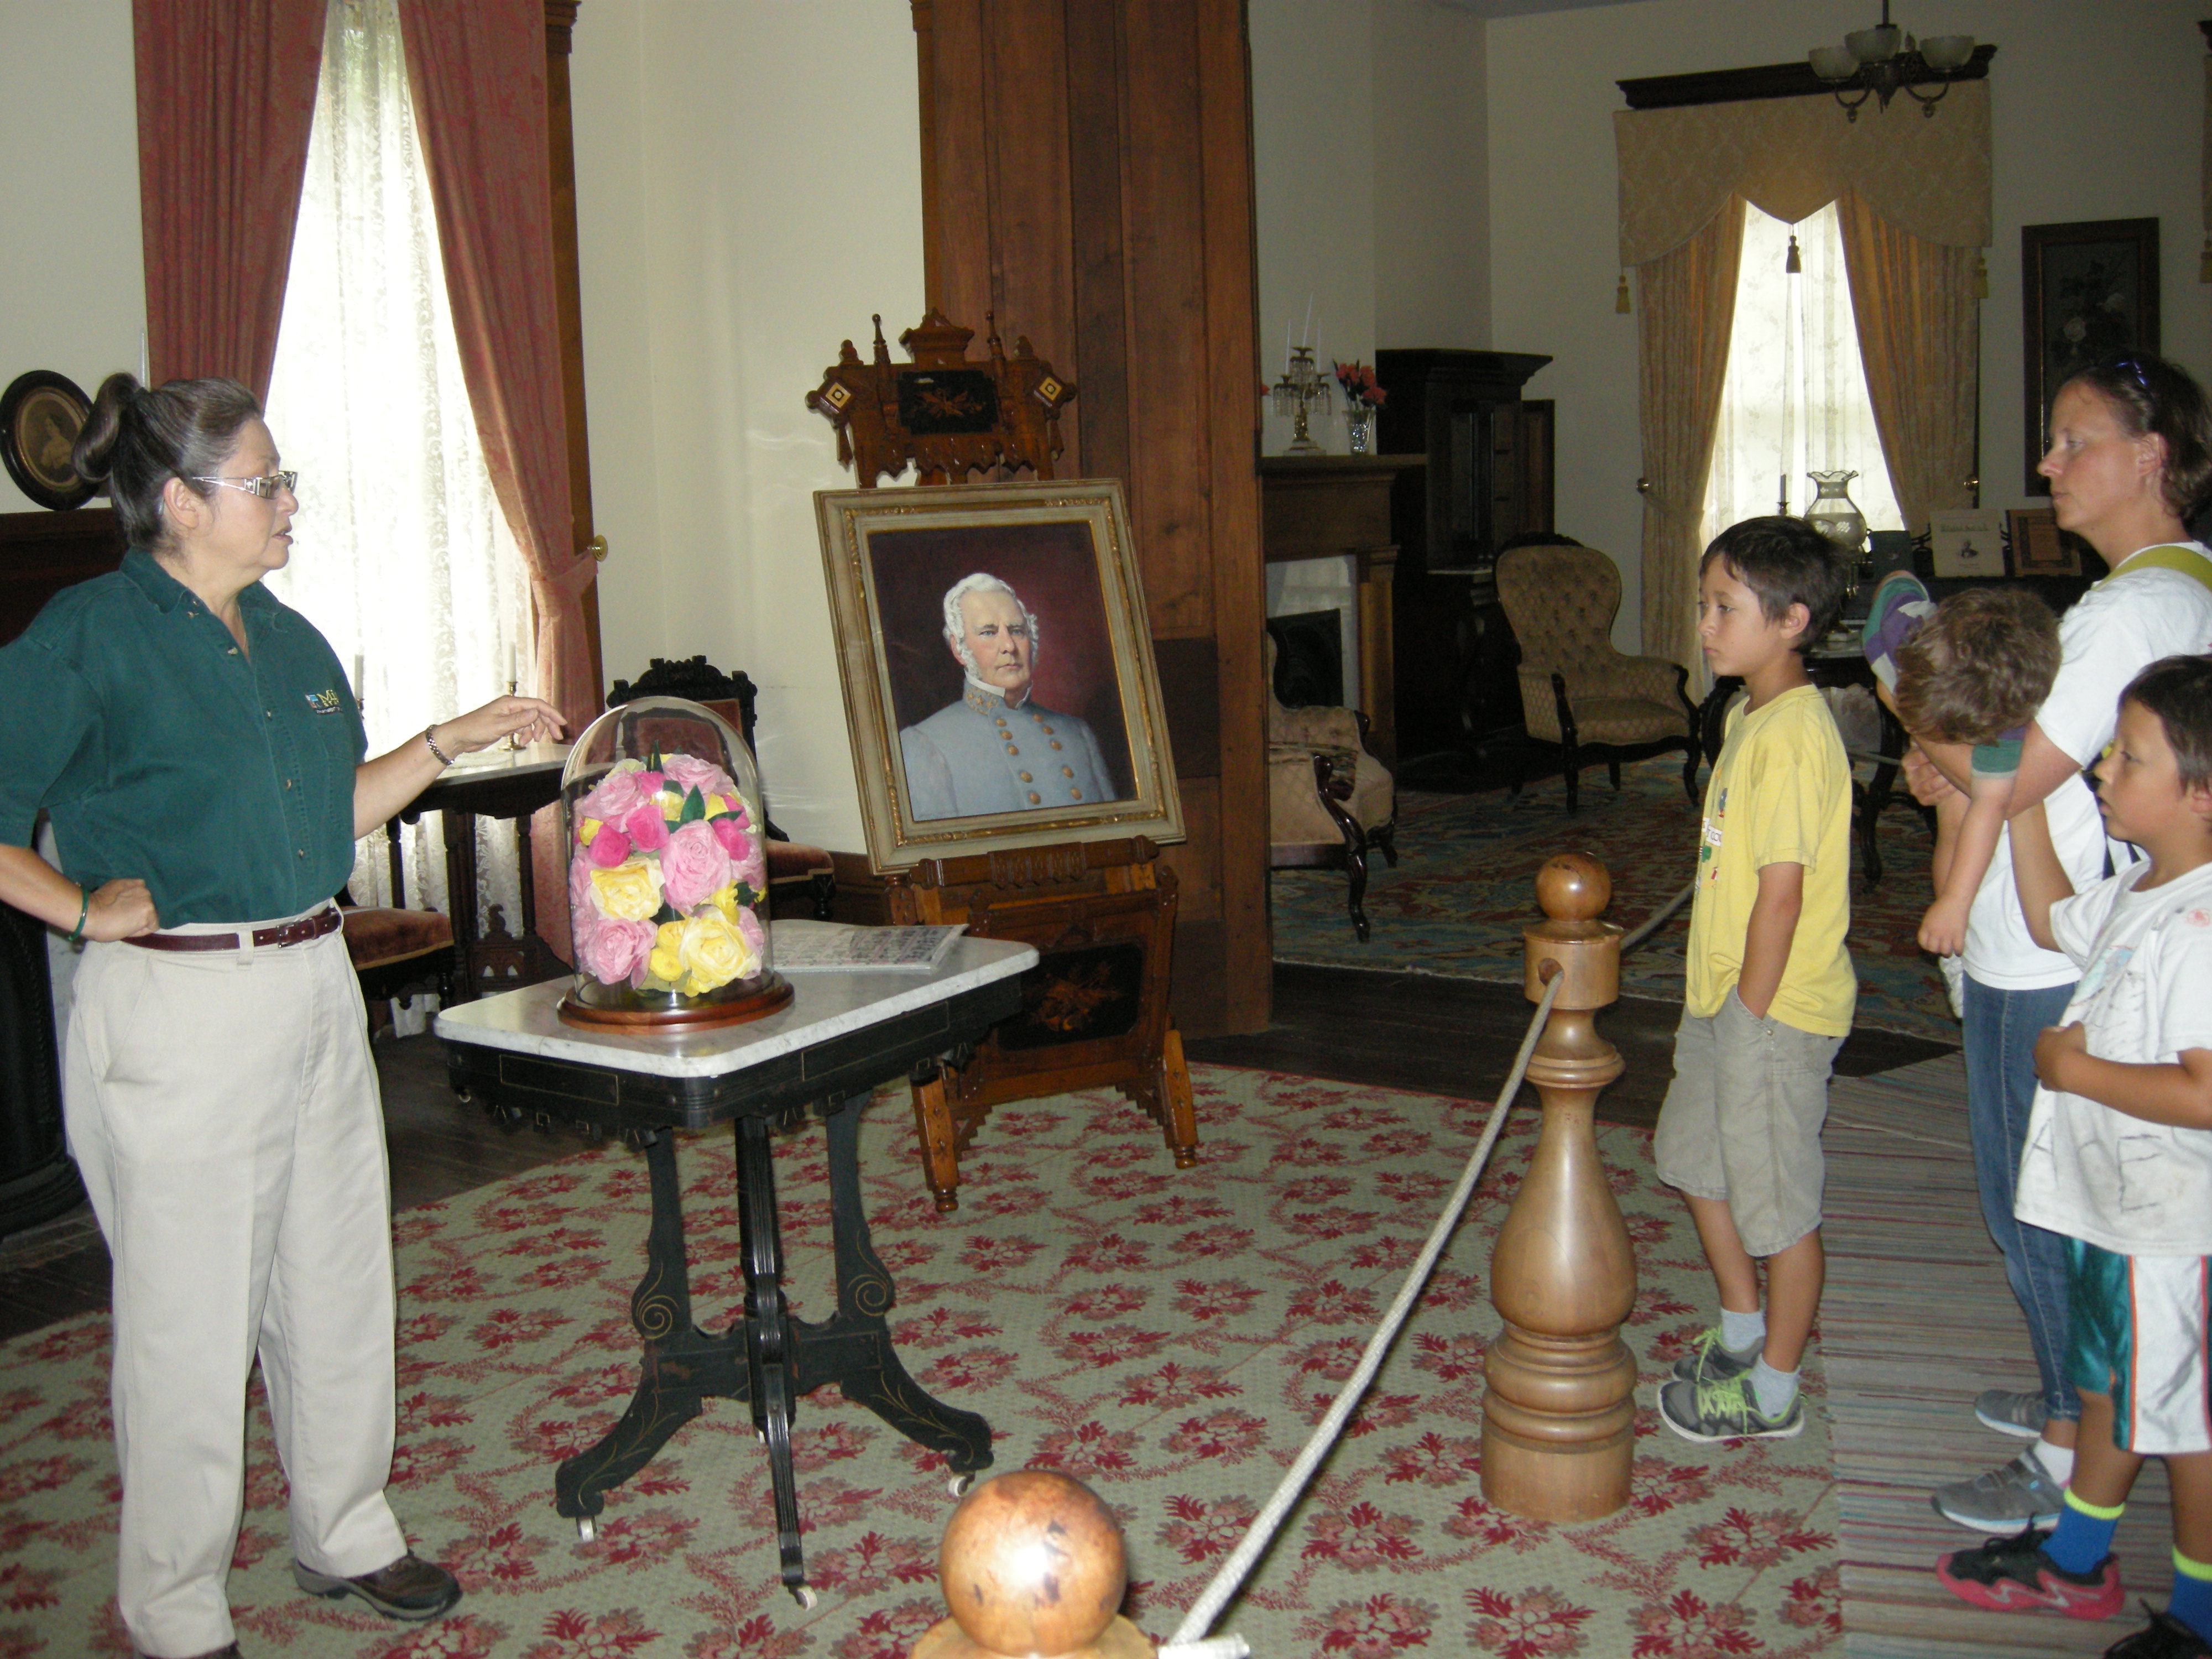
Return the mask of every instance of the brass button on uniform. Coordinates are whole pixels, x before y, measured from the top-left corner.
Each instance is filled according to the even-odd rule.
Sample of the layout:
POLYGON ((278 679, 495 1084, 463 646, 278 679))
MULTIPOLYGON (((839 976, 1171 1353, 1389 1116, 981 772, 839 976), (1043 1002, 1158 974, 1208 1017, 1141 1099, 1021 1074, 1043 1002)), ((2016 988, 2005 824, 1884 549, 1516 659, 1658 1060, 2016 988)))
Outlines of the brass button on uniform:
POLYGON ((1043 725, 1040 720, 1040 726, 1042 731, 1045 735, 1049 736, 1053 734, 1054 729, 1048 725, 1043 725))
POLYGON ((1063 765, 1060 769, 1063 777, 1073 778, 1073 767, 1063 765))
POLYGON ((1010 742, 1006 746, 1006 753, 1011 756, 1017 756, 1019 752, 1018 748, 1010 742))
POLYGON ((1082 793, 1079 788, 1071 788, 1069 793, 1072 799, 1079 801, 1083 797, 1082 793))
POLYGON ((1019 780, 1025 782, 1033 781, 1031 774, 1026 771, 1023 771, 1018 774, 1019 780))
POLYGON ((1030 792, 1027 798, 1030 805, 1036 805, 1040 803, 1041 798, 1036 792, 1030 792))
POLYGON ((1061 750, 1062 744, 1055 739, 1050 742, 1049 747, 1055 750, 1061 750))

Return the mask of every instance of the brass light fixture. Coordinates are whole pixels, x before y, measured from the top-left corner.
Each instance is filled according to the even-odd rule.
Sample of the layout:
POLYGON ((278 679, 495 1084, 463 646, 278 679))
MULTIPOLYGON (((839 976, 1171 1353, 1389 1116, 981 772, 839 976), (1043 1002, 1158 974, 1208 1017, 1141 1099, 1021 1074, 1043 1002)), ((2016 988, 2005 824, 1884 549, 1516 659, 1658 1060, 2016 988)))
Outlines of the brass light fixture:
POLYGON ((1881 24, 1846 34, 1843 45, 1813 47, 1808 53, 1809 67, 1820 80, 1829 84, 1850 121, 1856 122, 1859 107, 1873 96, 1884 111, 1900 89, 1920 104, 1922 115, 1930 118, 1955 77, 1973 58, 1975 41, 1972 35, 1944 35, 1917 41, 1890 21, 1888 0, 1883 0, 1881 24), (1933 82, 1934 93, 1923 93, 1919 87, 1933 82))

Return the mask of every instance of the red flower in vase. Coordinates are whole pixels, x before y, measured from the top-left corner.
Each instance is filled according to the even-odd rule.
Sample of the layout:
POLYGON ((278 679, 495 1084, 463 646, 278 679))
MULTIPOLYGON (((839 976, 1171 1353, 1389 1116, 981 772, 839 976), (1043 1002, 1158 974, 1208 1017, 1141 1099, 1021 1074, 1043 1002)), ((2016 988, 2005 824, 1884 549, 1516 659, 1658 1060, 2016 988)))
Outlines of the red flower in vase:
POLYGON ((1356 361, 1350 363, 1334 362, 1333 366, 1335 378, 1348 400, 1378 408, 1387 401, 1387 392, 1380 386, 1371 368, 1363 362, 1356 361))

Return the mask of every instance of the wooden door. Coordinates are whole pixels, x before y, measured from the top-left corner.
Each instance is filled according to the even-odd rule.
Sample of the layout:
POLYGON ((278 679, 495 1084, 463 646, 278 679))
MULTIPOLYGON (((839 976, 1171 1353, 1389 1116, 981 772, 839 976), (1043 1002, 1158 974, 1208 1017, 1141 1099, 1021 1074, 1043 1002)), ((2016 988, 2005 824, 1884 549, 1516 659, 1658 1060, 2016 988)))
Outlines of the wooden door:
POLYGON ((1068 442, 1059 476, 1122 479, 1144 580, 1188 839, 1164 854, 1182 886, 1172 999, 1176 1022, 1193 1036, 1260 1029, 1269 1011, 1264 721, 1260 665, 1264 603, 1255 455, 1260 414, 1248 63, 1242 0, 912 0, 920 69, 926 279, 928 303, 980 333, 988 311, 1008 341, 1022 334, 1081 389, 1060 425, 1068 442))

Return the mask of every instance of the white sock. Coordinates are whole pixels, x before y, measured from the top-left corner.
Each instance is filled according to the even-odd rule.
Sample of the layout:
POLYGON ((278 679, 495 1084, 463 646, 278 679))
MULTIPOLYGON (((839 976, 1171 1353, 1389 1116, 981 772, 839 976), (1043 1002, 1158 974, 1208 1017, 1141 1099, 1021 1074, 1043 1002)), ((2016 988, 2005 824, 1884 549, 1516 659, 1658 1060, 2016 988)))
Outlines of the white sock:
POLYGON ((1723 1307, 1720 1317, 1721 1340, 1723 1346, 1739 1355, 1753 1347, 1763 1346, 1766 1328, 1763 1309, 1741 1314, 1723 1307))
POLYGON ((1770 1366, 1762 1358, 1754 1365, 1749 1374, 1760 1413, 1770 1419, 1779 1419, 1788 1409, 1799 1389, 1799 1372, 1782 1372, 1770 1366))
POLYGON ((2032 1452, 2057 1485, 2063 1487, 2069 1482, 2075 1462, 2075 1451, 2073 1448, 2060 1447, 2047 1440, 2039 1438, 2031 1448, 2032 1452))

